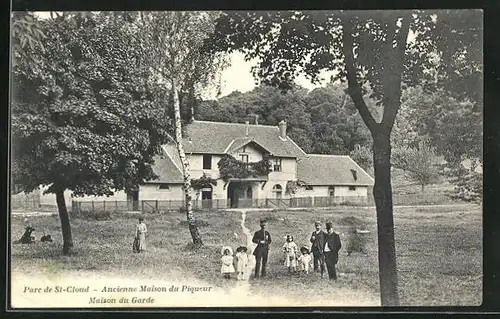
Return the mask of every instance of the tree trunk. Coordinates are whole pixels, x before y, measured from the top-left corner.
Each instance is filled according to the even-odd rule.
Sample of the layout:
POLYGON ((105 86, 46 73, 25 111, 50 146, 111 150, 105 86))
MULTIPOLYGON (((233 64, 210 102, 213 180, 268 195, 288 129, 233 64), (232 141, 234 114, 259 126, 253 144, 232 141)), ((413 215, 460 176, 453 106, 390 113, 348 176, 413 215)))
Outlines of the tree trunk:
POLYGON ((424 190, 425 184, 422 184, 421 187, 421 193, 424 194, 424 190))
POLYGON ((382 306, 399 306, 398 288, 397 271, 394 232, 392 193, 390 163, 391 152, 390 139, 390 131, 386 130, 381 130, 373 134, 373 153, 375 182, 373 192, 376 206, 377 218, 379 257, 379 276, 382 306))
POLYGON ((70 251, 73 245, 70 222, 64 196, 64 190, 58 190, 55 195, 59 213, 61 223, 63 239, 63 255, 69 255, 70 251))
POLYGON ((185 198, 185 207, 188 224, 194 247, 197 248, 203 245, 200 233, 199 233, 193 213, 192 204, 192 194, 191 179, 189 167, 189 163, 186 157, 182 142, 182 129, 179 97, 178 90, 175 80, 172 80, 172 84, 174 108, 175 130, 177 148, 183 167, 183 186, 185 198))

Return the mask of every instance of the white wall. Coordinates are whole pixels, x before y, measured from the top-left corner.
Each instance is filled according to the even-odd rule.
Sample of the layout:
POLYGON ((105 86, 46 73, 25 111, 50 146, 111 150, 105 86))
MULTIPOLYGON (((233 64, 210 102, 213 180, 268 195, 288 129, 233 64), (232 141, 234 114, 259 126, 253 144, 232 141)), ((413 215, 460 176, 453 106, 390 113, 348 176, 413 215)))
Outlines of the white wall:
POLYGON ((159 184, 150 184, 140 185, 139 194, 139 200, 182 200, 183 196, 182 185, 178 184, 169 184, 169 189, 159 189, 159 184))
MULTIPOLYGON (((356 190, 349 190, 349 186, 334 186, 335 197, 348 197, 352 196, 357 197, 362 197, 367 196, 367 191, 368 187, 364 186, 356 186, 356 190)), ((298 187, 296 192, 295 197, 325 197, 330 196, 329 191, 329 186, 313 186, 313 190, 307 190, 303 187, 298 187)))
POLYGON ((75 197, 74 199, 78 201, 83 201, 87 202, 92 201, 126 201, 127 199, 126 193, 123 191, 118 191, 114 193, 114 195, 108 197, 106 196, 93 196, 75 197))
POLYGON ((210 170, 203 169, 203 154, 186 154, 190 166, 190 170, 192 178, 200 178, 206 172, 210 177, 215 179, 219 178, 218 162, 220 161, 221 157, 220 155, 212 155, 212 169, 210 170))

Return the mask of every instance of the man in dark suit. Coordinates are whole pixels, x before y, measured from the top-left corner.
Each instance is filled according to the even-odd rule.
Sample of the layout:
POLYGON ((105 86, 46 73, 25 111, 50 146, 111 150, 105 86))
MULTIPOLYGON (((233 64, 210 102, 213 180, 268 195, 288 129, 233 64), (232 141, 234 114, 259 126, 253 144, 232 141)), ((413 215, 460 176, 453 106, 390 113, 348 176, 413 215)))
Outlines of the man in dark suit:
POLYGON ((330 221, 326 225, 327 234, 326 239, 326 243, 324 247, 324 252, 326 265, 328 273, 330 280, 336 280, 337 278, 336 269, 336 265, 338 261, 338 253, 342 246, 341 245, 340 237, 337 233, 333 231, 332 224, 330 221))
POLYGON ((260 225, 261 229, 255 232, 252 241, 253 243, 258 244, 254 250, 253 254, 256 259, 255 274, 255 278, 259 278, 260 270, 262 266, 261 278, 266 276, 266 267, 268 258, 269 246, 271 243, 271 237, 268 231, 265 230, 266 224, 266 220, 260 219, 260 225))
POLYGON ((327 234, 321 229, 321 222, 317 221, 315 225, 316 230, 312 232, 311 236, 310 241, 312 245, 311 247, 311 251, 313 255, 313 259, 314 271, 321 269, 321 275, 322 277, 325 269, 324 260, 324 247, 326 242, 326 238, 327 234))

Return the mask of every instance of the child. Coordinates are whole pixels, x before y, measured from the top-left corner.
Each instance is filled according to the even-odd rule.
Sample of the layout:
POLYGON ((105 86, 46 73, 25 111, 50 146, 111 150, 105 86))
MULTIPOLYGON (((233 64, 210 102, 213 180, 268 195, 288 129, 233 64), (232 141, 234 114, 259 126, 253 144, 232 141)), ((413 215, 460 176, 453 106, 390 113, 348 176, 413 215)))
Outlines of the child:
POLYGON ((287 235, 285 244, 283 246, 283 251, 285 255, 285 264, 284 262, 285 267, 287 267, 289 272, 294 272, 296 271, 297 261, 297 254, 298 248, 296 244, 294 243, 292 235, 287 235))
POLYGON ((233 256, 233 252, 231 248, 225 245, 222 249, 222 255, 223 255, 221 259, 222 264, 221 269, 221 274, 222 272, 224 278, 226 279, 230 279, 230 274, 235 272, 235 270, 233 264, 234 259, 233 256))
POLYGON ((247 249, 245 246, 241 246, 236 249, 236 264, 237 280, 244 280, 244 276, 245 270, 248 264, 248 260, 247 249))
POLYGON ((299 256, 298 260, 302 271, 307 274, 309 273, 309 269, 312 259, 312 257, 308 248, 304 246, 300 248, 301 256, 299 256))
POLYGON ((139 217, 139 222, 136 226, 136 231, 134 243, 133 248, 134 252, 141 252, 145 251, 146 247, 146 239, 147 228, 143 217, 139 217))

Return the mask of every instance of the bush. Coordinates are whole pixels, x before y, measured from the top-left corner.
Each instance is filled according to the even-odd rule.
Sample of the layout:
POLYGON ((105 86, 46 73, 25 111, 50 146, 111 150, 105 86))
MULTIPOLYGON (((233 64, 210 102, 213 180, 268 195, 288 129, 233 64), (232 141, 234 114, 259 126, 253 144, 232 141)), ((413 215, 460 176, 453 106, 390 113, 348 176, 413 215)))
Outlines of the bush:
POLYGON ((78 218, 88 220, 111 220, 112 218, 111 213, 110 211, 90 210, 80 210, 72 213, 72 217, 74 218, 78 218))
POLYGON ((346 250, 349 256, 352 252, 357 252, 364 253, 367 251, 365 250, 366 244, 366 236, 362 234, 357 233, 356 228, 352 227, 349 232, 348 242, 347 244, 347 248, 346 250))
POLYGON ((363 227, 365 226, 363 221, 360 219, 356 217, 352 216, 347 216, 349 217, 342 217, 338 222, 339 225, 350 226, 359 227, 363 227))

